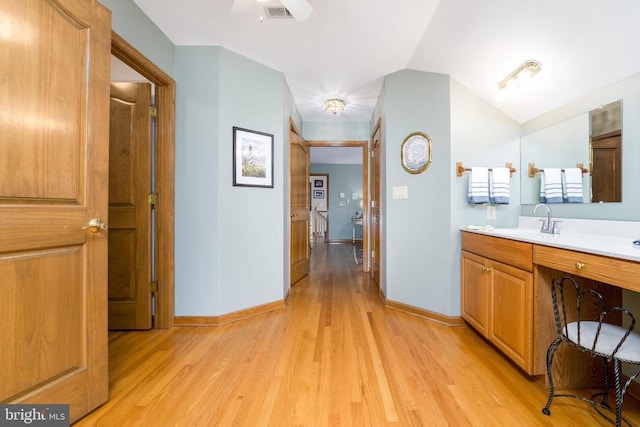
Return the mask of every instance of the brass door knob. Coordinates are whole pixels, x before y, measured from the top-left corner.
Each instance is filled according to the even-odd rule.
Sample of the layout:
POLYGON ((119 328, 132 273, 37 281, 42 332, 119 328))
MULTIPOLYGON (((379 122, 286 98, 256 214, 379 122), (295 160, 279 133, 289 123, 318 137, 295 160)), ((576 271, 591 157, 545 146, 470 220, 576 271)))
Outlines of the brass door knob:
POLYGON ((87 229, 91 232, 93 233, 97 233, 101 232, 107 228, 107 224, 102 221, 102 220, 98 218, 94 218, 89 221, 88 225, 87 225, 81 228, 83 229, 87 229))

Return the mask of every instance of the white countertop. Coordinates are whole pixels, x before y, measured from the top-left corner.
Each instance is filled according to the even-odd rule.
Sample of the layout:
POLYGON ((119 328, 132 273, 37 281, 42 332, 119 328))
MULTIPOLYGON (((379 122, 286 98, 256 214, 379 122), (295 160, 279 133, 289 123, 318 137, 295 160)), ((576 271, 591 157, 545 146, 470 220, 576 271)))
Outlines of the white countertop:
POLYGON ((540 233, 540 217, 520 217, 518 228, 495 228, 491 230, 471 230, 462 228, 466 231, 498 237, 582 252, 618 258, 640 262, 640 247, 633 244, 634 240, 640 239, 640 222, 572 219, 566 218, 553 218, 561 221, 559 234, 540 233))

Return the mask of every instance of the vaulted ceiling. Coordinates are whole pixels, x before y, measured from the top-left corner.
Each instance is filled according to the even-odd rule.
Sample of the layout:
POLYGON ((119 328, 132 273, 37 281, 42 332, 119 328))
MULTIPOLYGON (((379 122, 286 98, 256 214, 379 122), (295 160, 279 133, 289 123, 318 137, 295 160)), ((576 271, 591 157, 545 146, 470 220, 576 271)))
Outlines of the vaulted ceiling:
MULTIPOLYGON (((640 72, 640 0, 307 0, 313 11, 307 20, 268 18, 257 0, 133 0, 175 45, 218 45, 283 72, 304 121, 336 120, 369 120, 381 89, 384 76, 406 68, 449 75, 470 90, 521 123, 608 85, 640 72), (511 71, 528 58, 542 62, 542 70, 529 85, 503 102, 496 102, 497 84, 511 71), (347 105, 345 112, 334 116, 323 110, 323 100, 334 97, 344 98, 347 105)), ((279 4, 278 0, 270 0, 269 4, 279 4)))

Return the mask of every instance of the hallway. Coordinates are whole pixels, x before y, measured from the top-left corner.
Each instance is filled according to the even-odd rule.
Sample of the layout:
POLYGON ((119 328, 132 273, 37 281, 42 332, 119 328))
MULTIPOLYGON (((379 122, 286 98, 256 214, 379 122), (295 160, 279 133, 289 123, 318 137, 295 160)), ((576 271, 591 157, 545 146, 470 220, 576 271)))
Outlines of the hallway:
MULTIPOLYGON (((541 414, 547 395, 538 383, 530 380, 466 326, 453 328, 393 310, 385 309, 379 296, 353 259, 351 244, 326 245, 320 241, 313 247, 310 274, 293 286, 286 308, 217 327, 175 327, 169 330, 110 333, 110 401, 76 424, 108 426, 267 426, 380 426, 387 425, 410 426, 537 426, 541 425, 590 426, 609 425, 589 405, 570 400, 556 399, 549 418, 541 414)), ((640 411, 629 402, 624 413, 636 424, 640 423, 640 411)))

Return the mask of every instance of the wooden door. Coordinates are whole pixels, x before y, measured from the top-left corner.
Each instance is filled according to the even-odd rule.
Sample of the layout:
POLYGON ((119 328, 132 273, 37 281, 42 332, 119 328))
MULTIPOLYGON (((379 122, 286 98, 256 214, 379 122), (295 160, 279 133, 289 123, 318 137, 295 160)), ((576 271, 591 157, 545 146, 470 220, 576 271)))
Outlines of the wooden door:
POLYGON ((108 293, 109 297, 108 320, 109 329, 150 329, 152 325, 151 300, 151 206, 149 198, 151 191, 151 85, 147 83, 111 83, 109 156, 109 244, 108 293))
POLYGON ((94 0, 3 0, 0 4, 0 124, 0 331, 0 364, 2 371, 0 383, 0 402, 7 403, 69 404, 72 422, 108 399, 107 293, 107 232, 98 220, 107 221, 109 86, 111 27, 110 12, 94 0), (95 226, 83 229, 93 218, 95 226))
POLYGON ((295 283, 309 272, 310 243, 309 238, 309 205, 309 148, 307 143, 295 132, 291 129, 290 134, 290 203, 291 207, 290 222, 290 251, 291 263, 290 268, 291 284, 295 283))
POLYGON ((371 231, 371 244, 370 249, 371 275, 374 282, 379 289, 381 285, 380 278, 381 244, 381 197, 382 193, 381 184, 381 167, 382 140, 380 123, 379 121, 372 136, 371 169, 371 231))
POLYGON ((591 168, 592 194, 592 202, 621 202, 622 171, 621 170, 621 136, 618 132, 618 134, 601 137, 592 141, 592 164, 591 168))

